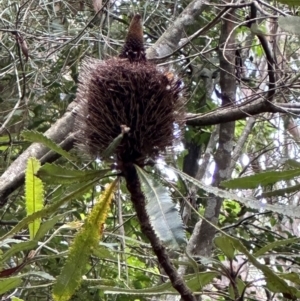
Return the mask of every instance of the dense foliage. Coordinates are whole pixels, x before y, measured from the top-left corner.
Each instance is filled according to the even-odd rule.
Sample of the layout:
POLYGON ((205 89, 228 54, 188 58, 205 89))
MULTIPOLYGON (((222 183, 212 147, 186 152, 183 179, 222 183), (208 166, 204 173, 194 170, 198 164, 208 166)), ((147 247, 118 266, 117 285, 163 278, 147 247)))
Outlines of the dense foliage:
MULTIPOLYGON (((166 0, 162 1, 14 1, 4 0, 0 3, 0 171, 0 300, 148 300, 152 299, 179 300, 179 292, 184 300, 282 300, 300 300, 299 283, 299 190, 300 160, 298 155, 300 134, 298 123, 299 106, 299 1, 203 1, 166 0), (116 163, 114 152, 122 147, 117 130, 99 122, 102 131, 96 142, 106 140, 95 153, 96 159, 83 152, 90 149, 88 125, 77 143, 78 125, 74 124, 79 104, 75 101, 78 86, 89 81, 89 73, 85 79, 83 70, 105 67, 101 72, 102 83, 107 80, 105 87, 120 92, 136 91, 134 84, 128 89, 109 80, 110 61, 121 52, 131 18, 137 11, 142 15, 147 59, 151 64, 155 78, 147 74, 149 85, 157 87, 156 98, 170 90, 159 90, 161 81, 167 80, 186 102, 172 107, 167 141, 159 140, 167 103, 157 114, 151 105, 152 127, 136 125, 134 145, 129 143, 131 149, 141 146, 151 150, 147 155, 156 159, 142 162, 134 171, 140 185, 139 191, 128 182, 131 175, 116 163), (137 191, 136 200, 143 199, 152 227, 161 242, 151 241, 132 196, 137 191), (107 61, 83 67, 87 58, 107 61), (171 264, 178 272, 165 271, 164 261, 171 264), (168 250, 162 261, 156 247, 168 250), (178 122, 185 121, 178 140, 178 122), (181 293, 187 286, 195 296, 181 293), (169 147, 173 132, 174 136, 173 147, 169 147), (158 139, 162 146, 156 147, 158 139)), ((105 118, 110 112, 110 107, 97 107, 101 94, 93 96, 94 110, 105 118)), ((127 120, 132 107, 128 106, 123 115, 114 115, 113 126, 116 120, 127 120)), ((79 109, 81 123, 87 114, 85 105, 79 109)), ((128 75, 124 71, 120 81, 128 75)))

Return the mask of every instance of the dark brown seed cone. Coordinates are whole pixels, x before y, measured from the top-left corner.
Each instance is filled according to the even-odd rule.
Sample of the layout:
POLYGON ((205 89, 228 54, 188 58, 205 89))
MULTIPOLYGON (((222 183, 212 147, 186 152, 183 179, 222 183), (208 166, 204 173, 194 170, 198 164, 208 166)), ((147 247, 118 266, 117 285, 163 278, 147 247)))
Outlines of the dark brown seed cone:
POLYGON ((83 65, 80 74, 80 82, 77 93, 77 100, 79 104, 79 109, 76 116, 76 127, 79 133, 77 139, 83 150, 94 157, 101 157, 101 154, 122 131, 124 127, 131 129, 125 132, 122 140, 116 150, 116 156, 119 162, 131 162, 142 166, 146 158, 154 158, 172 144, 177 133, 177 137, 183 122, 183 89, 179 80, 164 69, 147 62, 143 64, 131 63, 127 60, 116 58, 103 61, 89 59, 83 65))
POLYGON ((142 19, 140 15, 136 14, 133 18, 130 24, 123 48, 119 57, 124 58, 128 58, 130 62, 135 62, 140 61, 138 62, 146 61, 146 58, 144 46, 143 32, 142 23, 142 19))

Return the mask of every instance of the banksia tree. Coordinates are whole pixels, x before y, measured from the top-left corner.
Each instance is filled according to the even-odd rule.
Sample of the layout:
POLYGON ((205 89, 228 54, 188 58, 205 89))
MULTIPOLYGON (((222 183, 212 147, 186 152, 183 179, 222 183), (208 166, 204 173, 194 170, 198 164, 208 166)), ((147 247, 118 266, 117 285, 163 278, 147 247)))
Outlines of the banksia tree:
MULTIPOLYGON (((164 268, 174 287, 181 295, 184 300, 194 300, 192 293, 179 276, 175 268, 170 261, 164 246, 157 236, 146 209, 146 195, 141 186, 141 179, 145 165, 172 146, 180 131, 184 117, 183 107, 184 103, 184 96, 182 84, 179 78, 168 70, 157 66, 146 60, 143 39, 143 33, 140 15, 134 15, 120 56, 102 61, 93 59, 89 59, 84 62, 80 74, 80 83, 78 87, 77 98, 79 105, 76 118, 77 139, 81 149, 90 156, 104 159, 108 156, 115 161, 117 169, 124 178, 140 223, 142 231, 149 240, 160 264, 164 268)), ((166 203, 166 210, 178 215, 173 207, 166 203)), ((167 195, 166 190, 162 194, 167 195)))

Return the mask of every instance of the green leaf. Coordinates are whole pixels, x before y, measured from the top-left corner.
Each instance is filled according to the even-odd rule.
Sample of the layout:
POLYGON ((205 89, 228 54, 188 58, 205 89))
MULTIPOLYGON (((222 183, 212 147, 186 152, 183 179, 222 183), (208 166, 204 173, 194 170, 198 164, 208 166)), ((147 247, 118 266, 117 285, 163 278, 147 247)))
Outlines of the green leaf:
POLYGON ((178 168, 181 170, 183 169, 184 159, 186 156, 187 154, 188 156, 188 151, 189 150, 185 149, 178 155, 177 156, 177 160, 176 160, 178 168))
POLYGON ((8 245, 9 244, 15 243, 17 244, 21 242, 20 240, 12 238, 8 238, 4 240, 1 240, 0 238, 0 247, 4 247, 8 245))
POLYGON ((277 196, 285 196, 290 193, 294 193, 295 192, 300 191, 300 184, 299 184, 292 186, 281 189, 279 189, 271 191, 264 192, 259 195, 259 198, 265 198, 277 196))
POLYGON ((236 279, 237 283, 237 286, 239 294, 242 295, 243 292, 246 286, 246 285, 242 279, 238 278, 236 279))
POLYGON ((29 131, 27 130, 22 132, 22 135, 27 141, 41 143, 53 151, 59 154, 67 159, 71 161, 73 160, 74 161, 77 159, 74 157, 66 151, 61 148, 60 146, 50 139, 45 136, 41 133, 34 131, 29 131))
POLYGON ((20 275, 20 277, 28 279, 28 277, 35 278, 40 278, 51 281, 55 281, 53 280, 57 279, 48 273, 43 271, 36 271, 32 270, 34 271, 30 271, 26 273, 20 275))
MULTIPOLYGON (((150 288, 140 289, 129 289, 119 288, 111 286, 112 287, 106 286, 97 286, 93 287, 104 291, 105 294, 121 294, 130 295, 153 296, 164 295, 168 294, 173 295, 173 294, 178 295, 178 293, 172 286, 170 282, 168 282, 163 284, 157 285, 150 288)), ((211 283, 213 279, 220 274, 216 272, 207 271, 209 272, 204 272, 198 273, 196 277, 195 274, 184 276, 184 280, 187 286, 194 292, 199 292, 207 285, 211 283)))
MULTIPOLYGON (((36 176, 36 174, 40 167, 40 163, 37 159, 33 158, 29 158, 27 162, 27 167, 25 173, 25 200, 27 216, 31 215, 36 212, 41 210, 43 208, 44 200, 44 193, 42 181, 36 176)), ((39 228, 41 220, 38 218, 29 224, 30 239, 33 239, 37 232, 39 228)))
POLYGON ((25 301, 22 299, 18 298, 14 296, 10 299, 13 301, 25 301))
POLYGON ((90 215, 88 216, 82 229, 76 236, 70 249, 68 257, 62 271, 53 287, 53 297, 54 301, 65 301, 69 300, 81 283, 82 277, 86 271, 89 257, 97 246, 102 235, 102 226, 106 219, 110 206, 113 194, 117 182, 116 180, 106 188, 101 197, 92 210, 90 215))
POLYGON ((232 237, 228 236, 227 235, 227 239, 231 241, 235 249, 241 252, 246 255, 249 261, 250 262, 257 268, 262 271, 264 275, 266 278, 267 285, 270 290, 274 292, 279 292, 288 294, 296 297, 297 290, 293 287, 289 286, 286 282, 270 269, 269 267, 264 264, 260 263, 246 248, 241 242, 241 241, 232 237))
POLYGON ((286 4, 290 6, 300 6, 299 0, 279 0, 277 1, 283 4, 286 4))
POLYGON ((35 241, 38 241, 43 238, 46 233, 51 229, 55 226, 54 225, 66 214, 59 214, 61 215, 57 215, 52 218, 48 220, 47 220, 41 224, 39 229, 34 238, 35 241))
POLYGON ((243 204, 247 207, 254 209, 259 210, 263 209, 268 210, 292 217, 300 217, 300 207, 296 206, 277 204, 273 205, 260 202, 259 200, 251 197, 243 197, 239 196, 235 193, 232 193, 222 189, 205 184, 186 174, 177 169, 167 166, 171 169, 176 173, 190 182, 201 189, 205 190, 207 192, 215 195, 221 198, 232 200, 235 200, 243 204))
MULTIPOLYGON (((240 296, 241 296, 245 287, 245 284, 241 279, 237 278, 236 280, 236 284, 239 295, 240 296)), ((235 295, 235 289, 234 289, 232 284, 230 281, 229 288, 229 294, 232 300, 236 300, 235 295)))
POLYGON ((0 295, 1 295, 21 285, 22 281, 22 279, 17 277, 10 277, 8 278, 0 279, 0 295))
POLYGON ((113 256, 111 251, 106 247, 102 245, 98 245, 97 247, 93 249, 93 255, 97 257, 99 259, 106 259, 116 260, 116 256, 113 256))
POLYGON ((101 155, 102 158, 105 159, 112 155, 114 153, 116 149, 120 144, 124 136, 124 134, 122 133, 118 135, 109 145, 103 152, 101 155))
MULTIPOLYGON (((2 257, 0 261, 0 266, 2 266, 4 262, 8 260, 10 258, 15 254, 22 251, 30 250, 34 249, 37 245, 37 242, 35 241, 18 241, 18 243, 16 243, 10 247, 10 249, 2 255, 2 257)), ((5 242, 6 241, 2 242, 5 243, 5 242)))
POLYGON ((53 213, 61 206, 68 201, 72 200, 78 196, 82 196, 82 194, 92 188, 98 181, 97 177, 96 179, 91 181, 87 183, 83 183, 82 185, 77 185, 79 186, 77 190, 71 192, 63 198, 55 202, 41 210, 34 213, 29 216, 26 217, 18 223, 15 227, 5 234, 0 238, 0 241, 18 232, 26 226, 35 219, 45 217, 43 216, 49 215, 53 213))
POLYGON ((297 161, 293 159, 287 159, 284 164, 286 164, 284 165, 290 167, 295 168, 300 168, 300 162, 297 161))
POLYGON ((46 163, 45 165, 40 168, 37 175, 45 182, 51 184, 72 184, 80 182, 86 182, 92 180, 96 178, 100 179, 108 172, 112 169, 96 170, 72 170, 64 168, 64 167, 53 164, 46 163))
MULTIPOLYGON (((219 274, 220 273, 207 271, 208 272, 202 272, 197 273, 196 277, 194 277, 190 279, 185 281, 186 285, 194 292, 198 292, 202 291, 204 287, 212 282, 215 277, 219 276, 219 274)), ((172 290, 174 290, 173 287, 172 290)))
POLYGON ((280 274, 280 277, 284 279, 288 280, 298 285, 300 285, 300 275, 298 273, 292 272, 290 273, 284 273, 280 274))
POLYGON ((236 299, 235 296, 234 290, 232 284, 233 283, 229 283, 228 292, 231 300, 235 300, 236 299))
POLYGON ((148 214, 152 225, 158 237, 164 242, 168 245, 174 248, 179 248, 186 244, 185 232, 183 228, 183 224, 178 211, 175 206, 170 195, 168 190, 157 181, 152 178, 150 174, 145 173, 142 169, 136 166, 137 171, 140 182, 141 182, 142 190, 148 202, 146 208, 148 214))
POLYGON ((255 257, 258 257, 275 248, 283 246, 294 243, 300 240, 300 238, 292 238, 290 239, 278 240, 267 245, 263 247, 252 255, 255 257))
POLYGON ((234 258, 235 249, 234 248, 230 240, 228 240, 226 236, 219 236, 214 239, 214 243, 224 254, 229 260, 233 260, 234 258))
POLYGON ((231 189, 251 189, 256 188, 259 186, 265 186, 273 184, 279 181, 284 181, 293 179, 296 177, 300 176, 300 169, 292 169, 294 170, 280 171, 273 171, 265 172, 257 174, 250 176, 234 179, 233 180, 223 181, 221 184, 222 186, 231 189))

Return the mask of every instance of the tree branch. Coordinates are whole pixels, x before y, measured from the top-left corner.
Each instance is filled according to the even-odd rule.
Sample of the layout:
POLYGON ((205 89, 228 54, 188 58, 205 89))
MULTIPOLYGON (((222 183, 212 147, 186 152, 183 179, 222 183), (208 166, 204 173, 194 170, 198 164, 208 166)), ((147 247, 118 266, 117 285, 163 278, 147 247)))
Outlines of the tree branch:
POLYGON ((141 228, 143 234, 147 237, 150 242, 152 249, 156 255, 159 263, 162 266, 169 278, 173 287, 180 293, 182 300, 187 301, 194 301, 196 300, 192 292, 186 285, 182 278, 179 275, 175 267, 171 262, 167 252, 165 248, 157 237, 151 225, 149 217, 146 210, 146 203, 144 194, 142 192, 136 169, 132 163, 128 163, 122 167, 122 172, 126 180, 126 184, 127 188, 130 193, 132 202, 136 212, 141 228))
POLYGON ((235 106, 222 107, 208 113, 200 115, 201 114, 187 114, 186 119, 186 124, 192 126, 203 126, 219 124, 242 119, 263 113, 269 112, 274 113, 278 112, 287 113, 287 110, 283 108, 278 105, 270 103, 264 100, 260 100, 258 101, 253 101, 252 103, 248 103, 243 105, 235 106))
MULTIPOLYGON (((2 175, 0 178, 0 205, 4 205, 7 201, 7 196, 11 193, 21 185, 23 184, 25 171, 28 158, 33 157, 40 159, 42 158, 42 163, 55 161, 59 156, 53 152, 49 152, 48 148, 42 144, 38 143, 33 143, 14 161, 2 175)), ((73 130, 74 119, 73 112, 77 104, 74 102, 68 106, 67 111, 62 117, 45 132, 45 136, 57 143, 61 143, 61 145, 65 150, 69 150, 73 147, 74 137, 73 135, 68 136, 73 130)))
MULTIPOLYGON (((235 58, 236 48, 235 31, 236 13, 234 10, 222 24, 220 38, 220 50, 219 54, 220 64, 220 82, 222 107, 230 106, 236 103, 236 89, 237 87, 235 73, 235 58)), ((220 125, 219 134, 218 147, 214 155, 215 166, 213 175, 212 176, 212 186, 218 187, 220 183, 230 176, 229 170, 234 142, 235 123, 227 121, 227 122, 220 125)), ((202 222, 195 248, 192 253, 192 255, 200 255, 210 257, 213 247, 213 240, 216 231, 214 226, 211 224, 217 224, 223 199, 220 197, 210 195, 204 213, 205 218, 202 222)))
POLYGON ((155 44, 146 51, 147 58, 150 59, 158 58, 167 56, 178 48, 180 40, 183 36, 185 27, 192 24, 197 16, 201 15, 202 12, 206 7, 203 0, 194 0, 189 4, 179 16, 158 40, 155 44))

